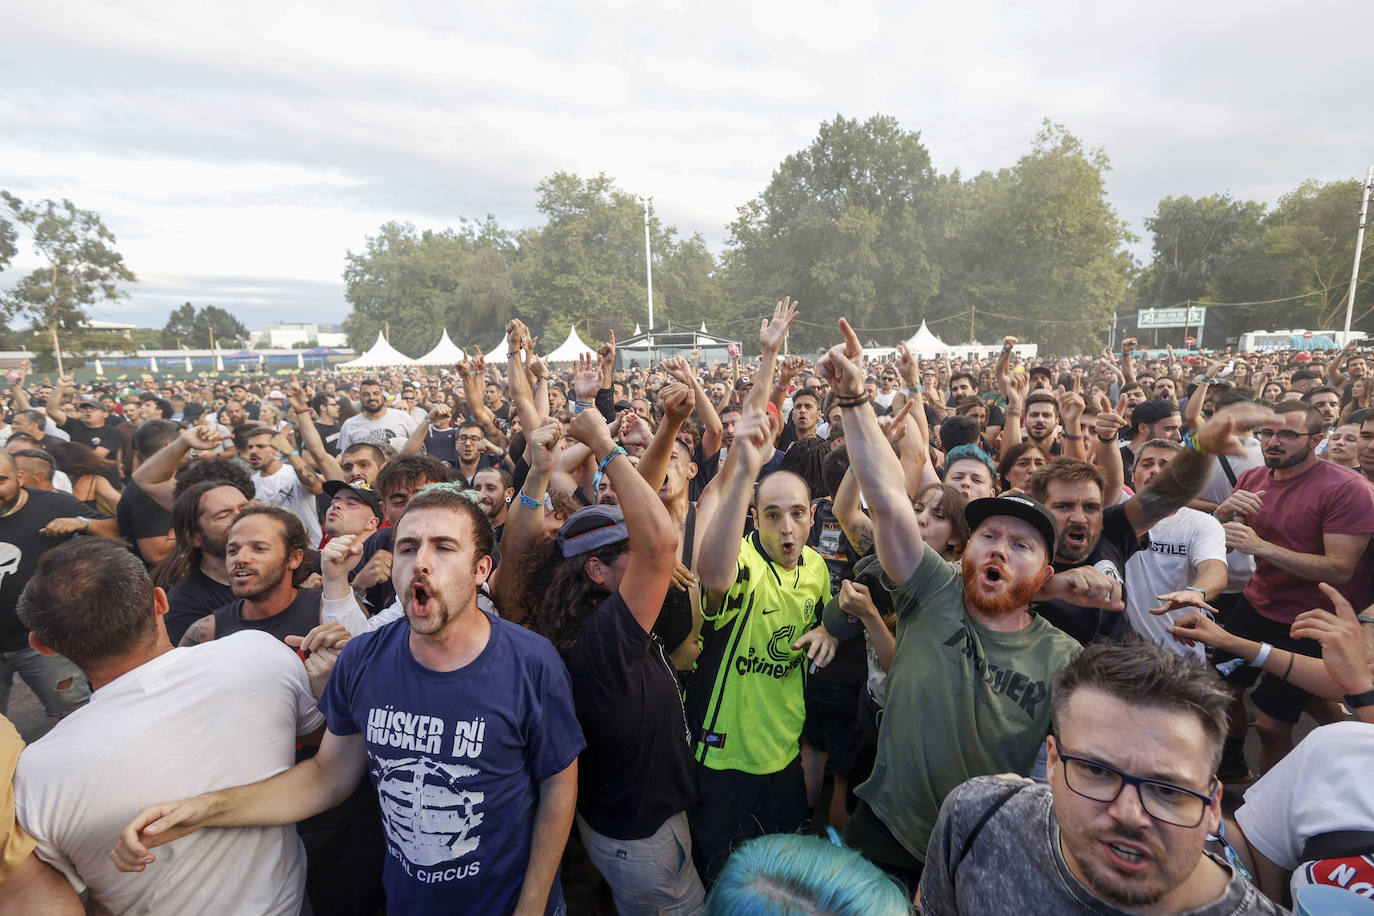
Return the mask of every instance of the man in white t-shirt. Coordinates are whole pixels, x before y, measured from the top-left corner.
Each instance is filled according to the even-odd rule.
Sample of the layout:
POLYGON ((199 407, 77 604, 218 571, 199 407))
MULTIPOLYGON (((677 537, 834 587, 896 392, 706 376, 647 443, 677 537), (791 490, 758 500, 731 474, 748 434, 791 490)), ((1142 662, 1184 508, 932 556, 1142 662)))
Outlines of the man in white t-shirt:
POLYGON ((385 395, 379 382, 373 379, 366 379, 359 385, 361 412, 344 421, 340 428, 337 445, 340 452, 357 442, 368 442, 379 445, 391 444, 398 450, 416 429, 416 421, 404 411, 386 406, 385 395))
POLYGON ((256 472, 252 477, 256 498, 264 504, 283 508, 298 516, 306 529, 307 543, 313 547, 318 545, 323 537, 314 496, 323 490, 323 479, 305 464, 298 451, 284 434, 264 428, 250 433, 246 436, 248 464, 256 472), (289 461, 289 465, 282 462, 283 456, 289 461))
POLYGON ((153 587, 139 559, 113 540, 81 537, 51 550, 42 559, 17 609, 38 652, 59 652, 77 664, 95 689, 94 699, 21 754, 15 777, 16 807, 21 824, 37 842, 38 856, 63 874, 79 894, 89 889, 91 907, 98 912, 298 915, 304 896, 307 862, 294 826, 207 831, 178 840, 155 874, 118 873, 108 856, 122 826, 142 808, 169 793, 191 794, 269 777, 293 766, 297 738, 322 727, 311 684, 322 690, 335 651, 312 652, 310 673, 295 653, 265 632, 243 632, 196 648, 172 648, 162 618, 168 607, 164 592, 153 587))
MULTIPOLYGON (((1125 576, 1127 615, 1132 628, 1141 635, 1185 655, 1193 655, 1200 661, 1206 660, 1202 645, 1185 646, 1170 635, 1166 628, 1199 601, 1208 602, 1221 593, 1227 582, 1225 533, 1220 523, 1212 516, 1184 507, 1157 523, 1149 532, 1150 548, 1133 553, 1126 561, 1125 576), (1163 614, 1152 613, 1158 607, 1169 608, 1163 614)), ((1137 493, 1142 492, 1183 447, 1168 439, 1151 439, 1139 447, 1132 474, 1132 486, 1137 493)))

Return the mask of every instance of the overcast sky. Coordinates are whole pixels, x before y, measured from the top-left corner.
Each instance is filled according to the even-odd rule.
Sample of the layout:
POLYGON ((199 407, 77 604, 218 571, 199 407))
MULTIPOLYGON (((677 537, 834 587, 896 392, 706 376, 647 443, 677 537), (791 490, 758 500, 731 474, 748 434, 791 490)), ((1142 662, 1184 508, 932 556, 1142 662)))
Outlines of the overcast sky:
MULTIPOLYGON (((888 114, 920 132, 938 170, 971 173, 1015 164, 1047 116, 1110 156, 1109 199, 1138 235, 1160 197, 1221 192, 1271 202, 1304 179, 1362 178, 1374 152, 1367 59, 1374 3, 1310 2, 997 3, 585 0, 543 4, 500 2, 329 3, 7 0, 0 40, 0 185, 25 199, 65 197, 102 215, 139 280, 127 300, 93 309, 92 317, 161 327, 170 309, 186 300, 229 307, 251 328, 281 320, 343 321, 343 256, 389 219, 435 228, 491 213, 506 227, 536 224, 534 186, 551 171, 608 172, 626 191, 653 196, 659 217, 719 248, 737 206, 762 190, 781 158, 807 145, 823 119, 888 114)), ((34 262, 25 259, 0 278, 6 286, 34 262)))

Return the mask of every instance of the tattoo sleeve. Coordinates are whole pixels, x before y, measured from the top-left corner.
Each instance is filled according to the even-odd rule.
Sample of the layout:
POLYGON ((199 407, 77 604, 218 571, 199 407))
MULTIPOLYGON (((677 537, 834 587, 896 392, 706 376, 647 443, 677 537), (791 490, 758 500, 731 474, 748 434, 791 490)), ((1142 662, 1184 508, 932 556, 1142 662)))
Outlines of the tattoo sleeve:
POLYGON ((1138 531, 1143 531, 1185 506, 1199 494, 1210 478, 1213 468, 1214 457, 1185 446, 1165 467, 1151 484, 1134 497, 1131 502, 1136 504, 1136 517, 1132 519, 1138 531))
POLYGON ((178 646, 194 646, 213 639, 213 616, 206 616, 192 624, 185 633, 178 646))

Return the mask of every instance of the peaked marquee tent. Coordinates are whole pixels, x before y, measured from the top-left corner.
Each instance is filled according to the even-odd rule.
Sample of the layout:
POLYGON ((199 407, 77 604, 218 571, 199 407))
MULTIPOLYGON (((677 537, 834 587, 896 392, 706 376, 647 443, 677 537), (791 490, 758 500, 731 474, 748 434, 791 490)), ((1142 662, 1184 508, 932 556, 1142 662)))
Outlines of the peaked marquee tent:
POLYGON ((568 337, 558 348, 544 357, 545 361, 551 363, 566 363, 575 361, 577 357, 585 353, 595 354, 595 349, 585 344, 577 333, 575 327, 570 327, 568 337))
POLYGON ((355 359, 341 364, 337 367, 342 369, 363 368, 375 368, 412 365, 416 362, 398 351, 387 342, 380 330, 376 340, 371 348, 355 359))
POLYGON ((739 341, 708 332, 704 322, 699 329, 677 326, 670 322, 648 332, 642 332, 636 324, 636 334, 617 343, 617 359, 623 365, 628 365, 631 360, 647 364, 669 356, 684 355, 699 349, 703 361, 707 363, 717 359, 725 363, 730 359, 728 349, 731 345, 739 346, 739 341))
POLYGON ((464 353, 451 340, 446 329, 444 329, 439 342, 429 352, 414 360, 412 364, 424 366, 452 366, 464 358, 464 353))

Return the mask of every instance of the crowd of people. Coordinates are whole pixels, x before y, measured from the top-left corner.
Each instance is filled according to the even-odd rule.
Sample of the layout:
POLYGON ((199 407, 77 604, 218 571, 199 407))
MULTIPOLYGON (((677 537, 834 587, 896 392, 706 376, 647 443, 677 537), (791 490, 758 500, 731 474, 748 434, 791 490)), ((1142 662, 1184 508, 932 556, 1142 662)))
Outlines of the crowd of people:
POLYGON ((1133 339, 1097 356, 1020 358, 1010 337, 997 358, 868 357, 844 320, 831 348, 812 360, 785 352, 797 304, 783 299, 758 331, 758 357, 705 365, 690 355, 621 367, 612 341, 568 367, 546 364, 520 320, 507 324, 508 363, 473 357, 443 371, 144 380, 132 387, 10 372, 0 493, 0 702, 18 673, 55 725, 31 745, 0 721, 0 758, 7 766, 0 913, 409 914, 566 913, 565 875, 586 886, 572 908, 615 913, 1274 913, 1328 891, 1374 898, 1374 794, 1362 791, 1360 750, 1374 739, 1374 599, 1374 378, 1354 344, 1334 354, 1140 351, 1133 339))

